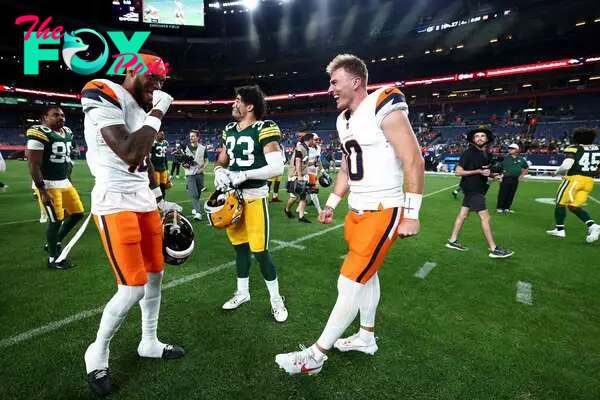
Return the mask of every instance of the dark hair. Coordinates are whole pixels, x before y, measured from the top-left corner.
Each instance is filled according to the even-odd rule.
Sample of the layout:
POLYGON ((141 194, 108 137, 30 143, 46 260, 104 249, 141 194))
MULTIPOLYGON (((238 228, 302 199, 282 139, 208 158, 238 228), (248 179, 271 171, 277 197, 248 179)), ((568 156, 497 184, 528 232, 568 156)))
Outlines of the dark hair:
POLYGON ((575 143, 584 145, 589 144, 593 144, 595 140, 597 133, 596 129, 586 128, 578 128, 573 130, 572 138, 575 143))
POLYGON ((57 104, 53 104, 46 106, 42 114, 42 117, 45 117, 51 110, 56 109, 61 109, 61 107, 57 104))
POLYGON ((302 139, 300 139, 304 142, 307 142, 313 139, 314 135, 311 133, 305 133, 302 137, 302 139))
POLYGON ((159 57, 161 57, 156 53, 147 49, 140 49, 138 52, 138 54, 142 54, 154 56, 159 57))
POLYGON ((262 91, 258 85, 252 85, 250 86, 245 86, 236 88, 235 91, 236 96, 240 96, 242 101, 246 104, 252 105, 254 115, 257 120, 261 120, 265 113, 267 107, 264 93, 262 91))

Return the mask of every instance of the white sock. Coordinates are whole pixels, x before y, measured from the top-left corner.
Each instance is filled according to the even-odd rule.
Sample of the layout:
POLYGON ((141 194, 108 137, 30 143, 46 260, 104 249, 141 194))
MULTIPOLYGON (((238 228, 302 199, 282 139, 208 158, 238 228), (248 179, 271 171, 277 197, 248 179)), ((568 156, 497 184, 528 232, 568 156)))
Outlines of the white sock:
POLYGON ((157 329, 161 299, 161 285, 163 272, 158 273, 148 273, 148 281, 144 287, 144 296, 139 302, 141 310, 142 322, 142 338, 138 347, 138 354, 143 357, 161 358, 165 344, 159 341, 157 337, 157 329))
POLYGON ((249 294, 249 277, 245 278, 237 278, 237 291, 244 294, 249 294))
POLYGON ((377 272, 365 284, 360 299, 360 322, 361 326, 370 327, 375 327, 375 317, 380 297, 380 286, 378 274, 377 272))
POLYGON ((325 355, 326 354, 322 352, 316 344, 314 344, 310 347, 313 352, 315 360, 317 361, 321 361, 325 355))
POLYGON ((278 279, 276 277, 274 280, 270 281, 265 280, 266 285, 269 292, 270 298, 272 299, 280 296, 279 291, 278 279))
POLYGON ((375 338, 374 333, 373 331, 368 331, 364 329, 361 327, 359 330, 359 337, 364 341, 368 343, 372 342, 374 339, 375 338))
POLYGON ((109 348, 110 341, 124 320, 128 312, 144 295, 144 286, 132 286, 118 285, 117 293, 109 300, 104 309, 95 341, 88 348, 85 354, 86 371, 89 373, 98 369, 108 368, 109 348))
POLYGON ((319 199, 317 194, 315 193, 311 194, 310 193, 310 198, 311 198, 314 205, 318 213, 319 213, 323 210, 321 208, 319 199))
POLYGON ((360 295, 364 286, 341 275, 338 277, 338 297, 325 328, 317 342, 320 347, 328 351, 340 337, 355 318, 359 310, 359 303, 360 295))

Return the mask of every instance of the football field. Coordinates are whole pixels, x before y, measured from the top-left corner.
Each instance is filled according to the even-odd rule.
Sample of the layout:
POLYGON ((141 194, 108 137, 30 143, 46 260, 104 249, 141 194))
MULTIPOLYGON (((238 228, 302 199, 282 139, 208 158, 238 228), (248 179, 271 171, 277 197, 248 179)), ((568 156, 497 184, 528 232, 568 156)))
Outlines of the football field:
MULTIPOLYGON (((289 377, 274 363, 275 354, 297 350, 299 344, 311 345, 320 334, 336 298, 337 275, 346 250, 342 227, 345 205, 340 205, 333 225, 301 224, 284 216, 283 204, 271 204, 271 247, 290 318, 283 324, 276 323, 271 315, 267 290, 255 262, 250 277, 252 301, 231 312, 220 309, 235 289, 234 252, 224 233, 195 220, 196 245, 193 256, 181 267, 166 266, 158 335, 162 341, 183 346, 189 352, 183 359, 171 361, 140 359, 136 351, 141 332, 139 307, 134 307, 111 343, 110 373, 120 392, 110 398, 135 399, 431 399, 600 399, 600 242, 585 244, 585 226, 569 212, 566 239, 548 237, 544 231, 553 227, 553 205, 535 200, 553 198, 559 182, 529 181, 520 184, 512 215, 492 214, 493 230, 499 245, 516 251, 512 259, 490 260, 477 215, 466 221, 460 241, 470 249, 463 253, 444 248, 463 195, 455 201, 450 194, 459 179, 445 176, 427 176, 421 219, 422 232, 418 237, 397 241, 380 272, 382 294, 375 327, 380 350, 373 356, 332 351, 321 373, 315 376, 289 377), (531 304, 516 301, 518 281, 532 284, 531 304), (427 261, 438 265, 429 271, 422 268, 427 261)), ((0 399, 90 399, 82 353, 95 336, 103 306, 115 292, 115 280, 93 222, 69 256, 78 267, 65 271, 47 270, 44 249, 46 225, 39 224, 39 207, 32 199, 26 161, 7 161, 7 173, 0 173, 0 180, 10 187, 0 194, 0 294, 0 399)), ((82 161, 75 166, 73 179, 88 212, 93 178, 82 161)), ((183 180, 175 180, 167 199, 181 204, 189 215, 190 204, 183 180)), ((586 209, 600 221, 600 194, 597 188, 586 209)), ((494 207, 499 184, 493 184, 488 195, 488 207, 494 207)), ((307 218, 316 221, 316 211, 310 206, 307 218)), ((213 188, 210 174, 204 199, 213 188)), ((346 333, 352 335, 358 328, 357 320, 346 333)), ((329 194, 323 189, 320 196, 323 204, 329 194)), ((288 198, 282 185, 282 199, 288 198)))

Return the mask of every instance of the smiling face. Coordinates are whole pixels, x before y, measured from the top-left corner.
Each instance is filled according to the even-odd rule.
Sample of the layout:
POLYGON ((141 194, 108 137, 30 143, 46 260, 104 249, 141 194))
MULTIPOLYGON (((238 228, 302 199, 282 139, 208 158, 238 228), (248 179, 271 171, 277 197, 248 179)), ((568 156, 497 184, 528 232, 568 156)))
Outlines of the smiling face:
POLYGON ((154 90, 161 90, 166 79, 166 75, 161 75, 147 74, 149 75, 136 74, 131 70, 127 71, 128 76, 131 80, 133 88, 133 96, 140 105, 146 107, 151 107, 153 103, 153 94, 154 90))
POLYGON ((338 68, 331 72, 330 85, 328 91, 330 95, 332 95, 336 103, 337 110, 341 111, 347 109, 354 102, 356 91, 361 86, 361 78, 352 74, 342 67, 343 68, 338 68))
POLYGON ((238 122, 244 119, 248 113, 252 110, 252 105, 247 105, 249 104, 244 103, 240 95, 237 95, 233 104, 232 105, 232 117, 238 122))

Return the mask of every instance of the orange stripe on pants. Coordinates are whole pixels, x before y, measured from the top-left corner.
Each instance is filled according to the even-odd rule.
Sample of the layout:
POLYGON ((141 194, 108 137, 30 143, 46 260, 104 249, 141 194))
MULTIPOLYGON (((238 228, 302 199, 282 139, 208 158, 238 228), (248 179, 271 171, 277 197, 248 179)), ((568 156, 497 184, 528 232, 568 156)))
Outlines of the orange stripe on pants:
POLYGON ((397 228, 401 218, 399 207, 372 212, 367 210, 363 215, 351 211, 347 214, 344 229, 344 235, 349 247, 349 251, 341 269, 340 274, 354 281, 364 284, 379 270, 386 256, 397 237, 397 228))
POLYGON ((126 211, 102 216, 94 215, 94 220, 100 233, 105 250, 116 277, 118 284, 133 286, 140 286, 147 283, 147 272, 161 272, 164 268, 164 258, 162 252, 162 225, 158 211, 139 213, 126 211))

